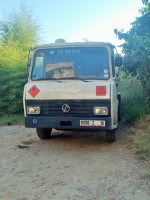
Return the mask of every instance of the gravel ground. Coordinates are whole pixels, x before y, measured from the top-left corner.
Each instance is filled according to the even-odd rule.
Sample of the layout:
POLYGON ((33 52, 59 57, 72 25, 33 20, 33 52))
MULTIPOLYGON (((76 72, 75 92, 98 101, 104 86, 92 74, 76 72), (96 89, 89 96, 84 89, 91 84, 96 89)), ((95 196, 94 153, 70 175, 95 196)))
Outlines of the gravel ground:
POLYGON ((69 132, 53 130, 52 138, 46 141, 41 140, 36 136, 35 129, 25 129, 24 126, 16 126, 0 127, 0 133, 0 199, 7 200, 7 199, 16 200, 90 200, 150 200, 150 181, 141 178, 146 172, 146 166, 136 160, 134 155, 126 148, 127 144, 126 133, 126 126, 121 125, 118 131, 117 141, 114 143, 107 143, 103 132, 69 132))

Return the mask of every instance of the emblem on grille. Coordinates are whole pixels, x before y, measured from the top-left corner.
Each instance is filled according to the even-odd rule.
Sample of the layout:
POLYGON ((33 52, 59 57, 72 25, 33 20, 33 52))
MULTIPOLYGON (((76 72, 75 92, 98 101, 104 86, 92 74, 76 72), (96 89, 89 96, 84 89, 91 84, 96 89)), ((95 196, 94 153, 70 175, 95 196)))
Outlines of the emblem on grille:
POLYGON ((68 104, 64 104, 62 107, 62 111, 66 113, 70 111, 70 106, 68 104))

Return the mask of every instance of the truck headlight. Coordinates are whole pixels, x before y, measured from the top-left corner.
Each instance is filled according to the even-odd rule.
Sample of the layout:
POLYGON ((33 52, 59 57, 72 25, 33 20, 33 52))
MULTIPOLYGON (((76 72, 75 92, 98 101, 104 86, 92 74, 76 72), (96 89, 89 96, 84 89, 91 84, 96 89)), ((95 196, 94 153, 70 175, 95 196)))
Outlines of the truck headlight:
POLYGON ((108 115, 108 108, 106 107, 94 107, 93 109, 93 113, 96 115, 108 115))
POLYGON ((27 107, 27 114, 38 114, 36 115, 40 114, 40 107, 36 106, 37 107, 27 107))

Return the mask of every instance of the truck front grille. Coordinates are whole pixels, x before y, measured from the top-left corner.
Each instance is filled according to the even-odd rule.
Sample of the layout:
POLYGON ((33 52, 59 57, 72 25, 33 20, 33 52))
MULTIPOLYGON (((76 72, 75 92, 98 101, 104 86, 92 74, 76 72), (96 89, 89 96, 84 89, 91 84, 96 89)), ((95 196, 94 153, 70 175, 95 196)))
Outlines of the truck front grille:
POLYGON ((26 107, 31 106, 38 106, 42 109, 41 110, 40 116, 64 116, 70 117, 68 116, 77 117, 83 116, 90 117, 99 117, 101 116, 96 116, 93 114, 93 110, 94 106, 107 106, 109 110, 109 115, 108 113, 107 117, 110 117, 110 111, 111 105, 110 100, 47 100, 26 100, 26 107), (65 104, 69 105, 70 109, 69 112, 63 112, 62 110, 62 106, 65 104))

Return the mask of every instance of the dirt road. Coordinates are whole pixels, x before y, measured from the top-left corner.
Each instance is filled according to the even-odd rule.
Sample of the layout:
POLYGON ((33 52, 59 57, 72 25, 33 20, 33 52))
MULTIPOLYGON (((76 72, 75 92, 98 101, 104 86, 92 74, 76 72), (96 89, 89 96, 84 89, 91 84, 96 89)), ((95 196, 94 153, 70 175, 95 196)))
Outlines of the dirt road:
POLYGON ((134 156, 126 147, 127 140, 125 139, 126 133, 125 127, 121 127, 118 131, 117 141, 114 143, 107 143, 104 136, 104 133, 82 132, 66 132, 54 130, 51 140, 43 141, 37 137, 34 129, 26 129, 22 126, 0 127, 0 199, 23 200, 97 200, 150 200, 150 182, 140 177, 146 173, 146 170, 144 164, 138 162, 134 157, 134 156))

